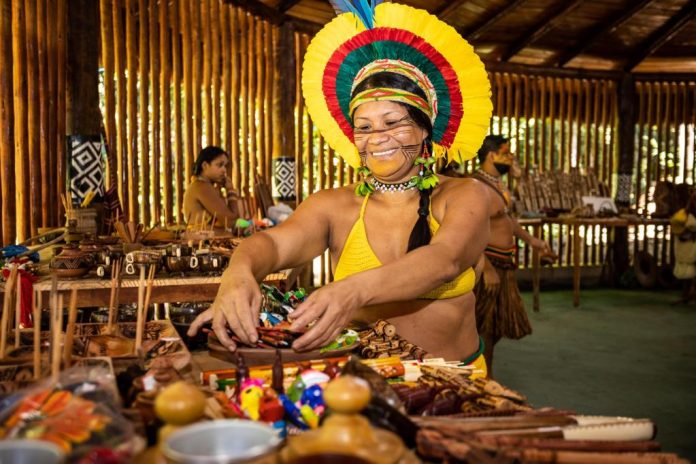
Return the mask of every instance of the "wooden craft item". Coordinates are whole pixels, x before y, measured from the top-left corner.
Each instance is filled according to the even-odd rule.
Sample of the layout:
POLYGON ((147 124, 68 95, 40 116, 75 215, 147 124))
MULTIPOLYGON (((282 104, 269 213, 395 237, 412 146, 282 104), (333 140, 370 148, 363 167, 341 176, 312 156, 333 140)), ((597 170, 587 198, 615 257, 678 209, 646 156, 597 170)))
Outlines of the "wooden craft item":
POLYGON ((6 353, 6 349, 8 325, 8 321, 11 304, 14 285, 18 273, 18 269, 15 265, 11 270, 5 286, 6 291, 4 293, 2 317, 0 321, 0 359, 4 358, 6 353))
POLYGON ((39 300, 41 292, 35 292, 32 300, 33 320, 33 364, 34 368, 33 372, 34 380, 37 380, 41 374, 41 306, 39 300))
POLYGON ((77 314, 77 288, 72 289, 69 303, 68 320, 66 331, 63 354, 63 362, 65 368, 69 368, 72 363, 72 355, 74 336, 77 314))
POLYGON ((140 276, 138 290, 138 301, 136 323, 136 335, 135 344, 134 348, 136 352, 142 346, 143 330, 143 308, 144 302, 145 284, 145 267, 141 265, 140 272, 140 276))
POLYGON ((61 350, 61 343, 60 343, 62 328, 63 298, 63 295, 59 294, 53 298, 54 303, 51 309, 51 329, 52 333, 51 354, 51 372, 52 380, 56 381, 60 372, 61 350))
POLYGON ((14 347, 18 348, 20 344, 20 337, 21 315, 21 306, 22 302, 21 295, 21 274, 16 275, 15 308, 15 315, 14 338, 14 347))

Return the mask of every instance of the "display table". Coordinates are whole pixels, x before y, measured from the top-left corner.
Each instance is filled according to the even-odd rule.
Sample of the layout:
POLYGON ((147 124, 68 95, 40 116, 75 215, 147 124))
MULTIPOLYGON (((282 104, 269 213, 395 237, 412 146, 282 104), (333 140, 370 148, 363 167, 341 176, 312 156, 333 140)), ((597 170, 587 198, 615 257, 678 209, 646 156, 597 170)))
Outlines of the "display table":
MULTIPOLYGON (((164 276, 154 278, 150 303, 192 302, 202 302, 214 300, 221 282, 221 276, 194 276, 174 277, 164 276)), ((105 307, 109 305, 111 286, 110 279, 90 278, 72 279, 65 279, 57 281, 57 288, 59 292, 64 294, 66 303, 73 288, 77 290, 77 307, 105 307)), ((138 302, 138 292, 139 278, 135 276, 122 278, 119 293, 119 304, 138 302)), ((41 307, 47 307, 51 285, 51 277, 43 277, 34 284, 34 289, 38 296, 38 300, 41 307)), ((270 274, 264 279, 265 283, 277 285, 292 282, 296 277, 299 269, 292 269, 270 274)), ((0 284, 0 293, 4 292, 4 284, 0 284)))
MULTIPOLYGON (((578 307, 580 303, 581 271, 581 240, 580 227, 588 228, 596 226, 609 229, 608 239, 609 245, 606 250, 610 250, 614 239, 613 230, 618 227, 653 226, 669 226, 669 219, 627 218, 594 218, 562 217, 559 218, 519 219, 519 225, 532 227, 534 236, 540 239, 543 225, 548 224, 560 224, 568 226, 572 232, 573 295, 573 306, 578 307)), ((532 254, 533 264, 532 268, 534 301, 534 311, 539 309, 539 253, 534 250, 532 254)))

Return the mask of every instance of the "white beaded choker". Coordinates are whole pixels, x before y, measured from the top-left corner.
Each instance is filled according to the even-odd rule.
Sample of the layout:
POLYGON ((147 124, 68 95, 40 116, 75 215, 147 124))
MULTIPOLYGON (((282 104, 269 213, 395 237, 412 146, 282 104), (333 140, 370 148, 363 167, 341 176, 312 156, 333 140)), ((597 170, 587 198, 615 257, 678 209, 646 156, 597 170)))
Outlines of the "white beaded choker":
POLYGON ((383 192, 400 192, 416 188, 416 184, 411 180, 406 181, 401 183, 393 184, 384 183, 376 179, 372 178, 370 182, 376 191, 383 192))

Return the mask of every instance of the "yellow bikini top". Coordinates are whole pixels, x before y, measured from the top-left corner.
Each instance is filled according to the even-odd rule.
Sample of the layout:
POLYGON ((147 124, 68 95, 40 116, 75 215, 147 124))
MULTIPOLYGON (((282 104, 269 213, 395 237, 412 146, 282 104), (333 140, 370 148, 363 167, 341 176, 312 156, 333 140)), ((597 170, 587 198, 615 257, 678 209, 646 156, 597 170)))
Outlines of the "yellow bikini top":
MULTIPOLYGON (((359 215, 348 236, 336 266, 334 277, 335 282, 351 275, 378 267, 382 265, 369 244, 364 221, 364 216, 369 196, 368 193, 363 201, 359 215)), ((471 292, 475 284, 475 273, 473 268, 469 268, 456 278, 419 297, 423 299, 446 299, 456 297, 471 292)), ((431 234, 435 235, 440 226, 431 213, 429 222, 431 234)))

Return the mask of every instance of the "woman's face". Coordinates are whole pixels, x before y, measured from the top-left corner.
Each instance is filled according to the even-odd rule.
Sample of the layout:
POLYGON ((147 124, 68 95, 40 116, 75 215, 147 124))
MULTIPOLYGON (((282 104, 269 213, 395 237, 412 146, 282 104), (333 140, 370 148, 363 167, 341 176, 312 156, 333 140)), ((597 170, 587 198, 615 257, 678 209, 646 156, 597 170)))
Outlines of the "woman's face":
POLYGON ((214 182, 223 183, 227 173, 227 166, 229 159, 226 154, 222 154, 214 158, 210 163, 204 161, 202 164, 202 175, 214 182))
POLYGON ((384 182, 396 183, 404 181, 411 177, 417 169, 414 165, 415 158, 421 154, 422 145, 424 140, 428 135, 427 130, 417 125, 410 117, 405 106, 396 102, 384 101, 365 102, 357 107, 353 115, 354 133, 354 140, 362 161, 370 170, 374 177, 384 182))

